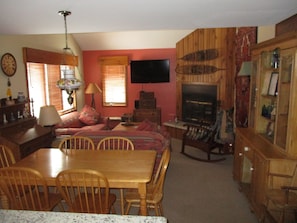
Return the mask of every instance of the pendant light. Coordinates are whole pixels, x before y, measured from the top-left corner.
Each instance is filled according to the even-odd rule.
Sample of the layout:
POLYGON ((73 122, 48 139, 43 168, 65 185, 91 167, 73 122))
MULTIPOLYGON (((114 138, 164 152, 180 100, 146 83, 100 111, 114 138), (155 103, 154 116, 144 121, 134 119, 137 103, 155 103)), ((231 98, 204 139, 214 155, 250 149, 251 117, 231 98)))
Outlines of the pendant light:
POLYGON ((57 81, 57 85, 61 90, 65 90, 67 92, 68 96, 68 102, 70 105, 73 104, 73 100, 72 93, 79 89, 81 85, 81 81, 75 78, 75 73, 74 69, 71 69, 67 66, 66 61, 66 55, 71 55, 74 59, 75 57, 70 47, 68 47, 68 42, 67 25, 66 16, 71 15, 71 11, 62 10, 58 12, 58 14, 64 17, 65 37, 65 42, 66 46, 63 50, 63 59, 62 64, 64 65, 64 69, 62 70, 63 76, 63 78, 57 81))

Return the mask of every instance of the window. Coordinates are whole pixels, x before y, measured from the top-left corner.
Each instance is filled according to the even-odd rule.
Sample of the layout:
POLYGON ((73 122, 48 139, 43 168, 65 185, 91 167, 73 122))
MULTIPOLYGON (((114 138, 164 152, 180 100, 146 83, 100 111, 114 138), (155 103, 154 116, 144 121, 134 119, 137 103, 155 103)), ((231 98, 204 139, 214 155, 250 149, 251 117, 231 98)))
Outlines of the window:
POLYGON ((102 57, 99 59, 101 67, 102 80, 103 100, 103 106, 127 106, 127 95, 126 91, 127 75, 126 69, 127 70, 128 59, 125 55, 120 57, 102 57))
POLYGON ((127 105, 126 100, 126 67, 122 65, 107 65, 102 68, 103 71, 102 74, 103 99, 103 105, 106 106, 125 106, 127 105))
POLYGON ((34 115, 38 118, 39 112, 39 107, 46 105, 54 105, 59 112, 63 113, 76 107, 73 105, 75 104, 69 105, 67 98, 68 96, 65 91, 61 91, 56 85, 57 80, 61 78, 61 72, 60 65, 51 65, 39 63, 27 63, 27 76, 29 96, 33 101, 33 106, 32 111, 34 111, 34 115))
MULTIPOLYGON (((76 109, 76 104, 75 95, 73 92, 74 102, 71 106, 67 101, 68 96, 66 92, 59 89, 56 85, 57 81, 63 76, 61 71, 65 66, 60 64, 62 60, 61 59, 62 54, 53 53, 45 51, 37 50, 28 48, 24 48, 24 58, 26 62, 27 78, 27 82, 28 88, 29 98, 33 100, 33 106, 31 109, 35 116, 38 118, 39 114, 39 110, 41 106, 48 105, 54 105, 60 114, 66 113, 76 109)), ((72 63, 69 67, 71 67, 72 63)))

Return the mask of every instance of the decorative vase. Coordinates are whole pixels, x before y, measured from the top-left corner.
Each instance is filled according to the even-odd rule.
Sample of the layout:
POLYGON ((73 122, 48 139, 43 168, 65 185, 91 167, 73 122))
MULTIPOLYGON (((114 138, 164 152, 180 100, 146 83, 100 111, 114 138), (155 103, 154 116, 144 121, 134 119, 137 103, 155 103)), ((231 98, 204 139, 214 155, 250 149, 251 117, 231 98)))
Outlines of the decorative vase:
POLYGON ((18 94, 17 98, 18 102, 24 102, 25 101, 25 97, 23 92, 18 92, 18 94))

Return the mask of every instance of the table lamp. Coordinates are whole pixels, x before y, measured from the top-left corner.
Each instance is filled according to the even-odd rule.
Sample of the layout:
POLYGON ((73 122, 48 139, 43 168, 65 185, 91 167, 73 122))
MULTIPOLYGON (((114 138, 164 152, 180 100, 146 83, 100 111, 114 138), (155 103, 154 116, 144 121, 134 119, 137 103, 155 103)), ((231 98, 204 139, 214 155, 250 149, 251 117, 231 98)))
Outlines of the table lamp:
POLYGON ((43 126, 44 127, 50 127, 52 131, 52 134, 55 135, 53 131, 53 126, 58 123, 61 122, 61 119, 55 107, 56 106, 51 105, 48 105, 40 107, 39 119, 38 121, 39 125, 43 126))
POLYGON ((102 93, 102 91, 98 86, 96 83, 89 83, 85 91, 85 94, 92 94, 91 108, 92 106, 95 110, 95 105, 94 94, 98 93, 102 93))
POLYGON ((241 68, 238 74, 238 76, 249 76, 251 75, 252 67, 252 62, 250 61, 246 61, 242 62, 241 68))

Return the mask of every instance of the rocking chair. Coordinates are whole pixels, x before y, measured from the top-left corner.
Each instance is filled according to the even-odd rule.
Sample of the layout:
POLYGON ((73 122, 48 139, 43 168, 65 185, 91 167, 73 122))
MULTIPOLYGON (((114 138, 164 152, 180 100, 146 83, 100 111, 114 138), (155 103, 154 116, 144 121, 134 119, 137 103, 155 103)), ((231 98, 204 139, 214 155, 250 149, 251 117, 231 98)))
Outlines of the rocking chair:
POLYGON ((186 124, 187 128, 186 132, 183 134, 182 147, 181 153, 191 158, 199 161, 210 162, 215 162, 225 160, 225 157, 222 157, 214 159, 211 158, 211 154, 222 155, 226 153, 223 153, 223 149, 224 145, 219 143, 215 142, 214 138, 216 133, 216 129, 213 129, 212 126, 205 124, 186 124), (203 151, 207 153, 207 159, 202 158, 194 156, 187 152, 186 151, 186 145, 194 147, 203 151), (213 150, 217 149, 217 151, 213 150))

